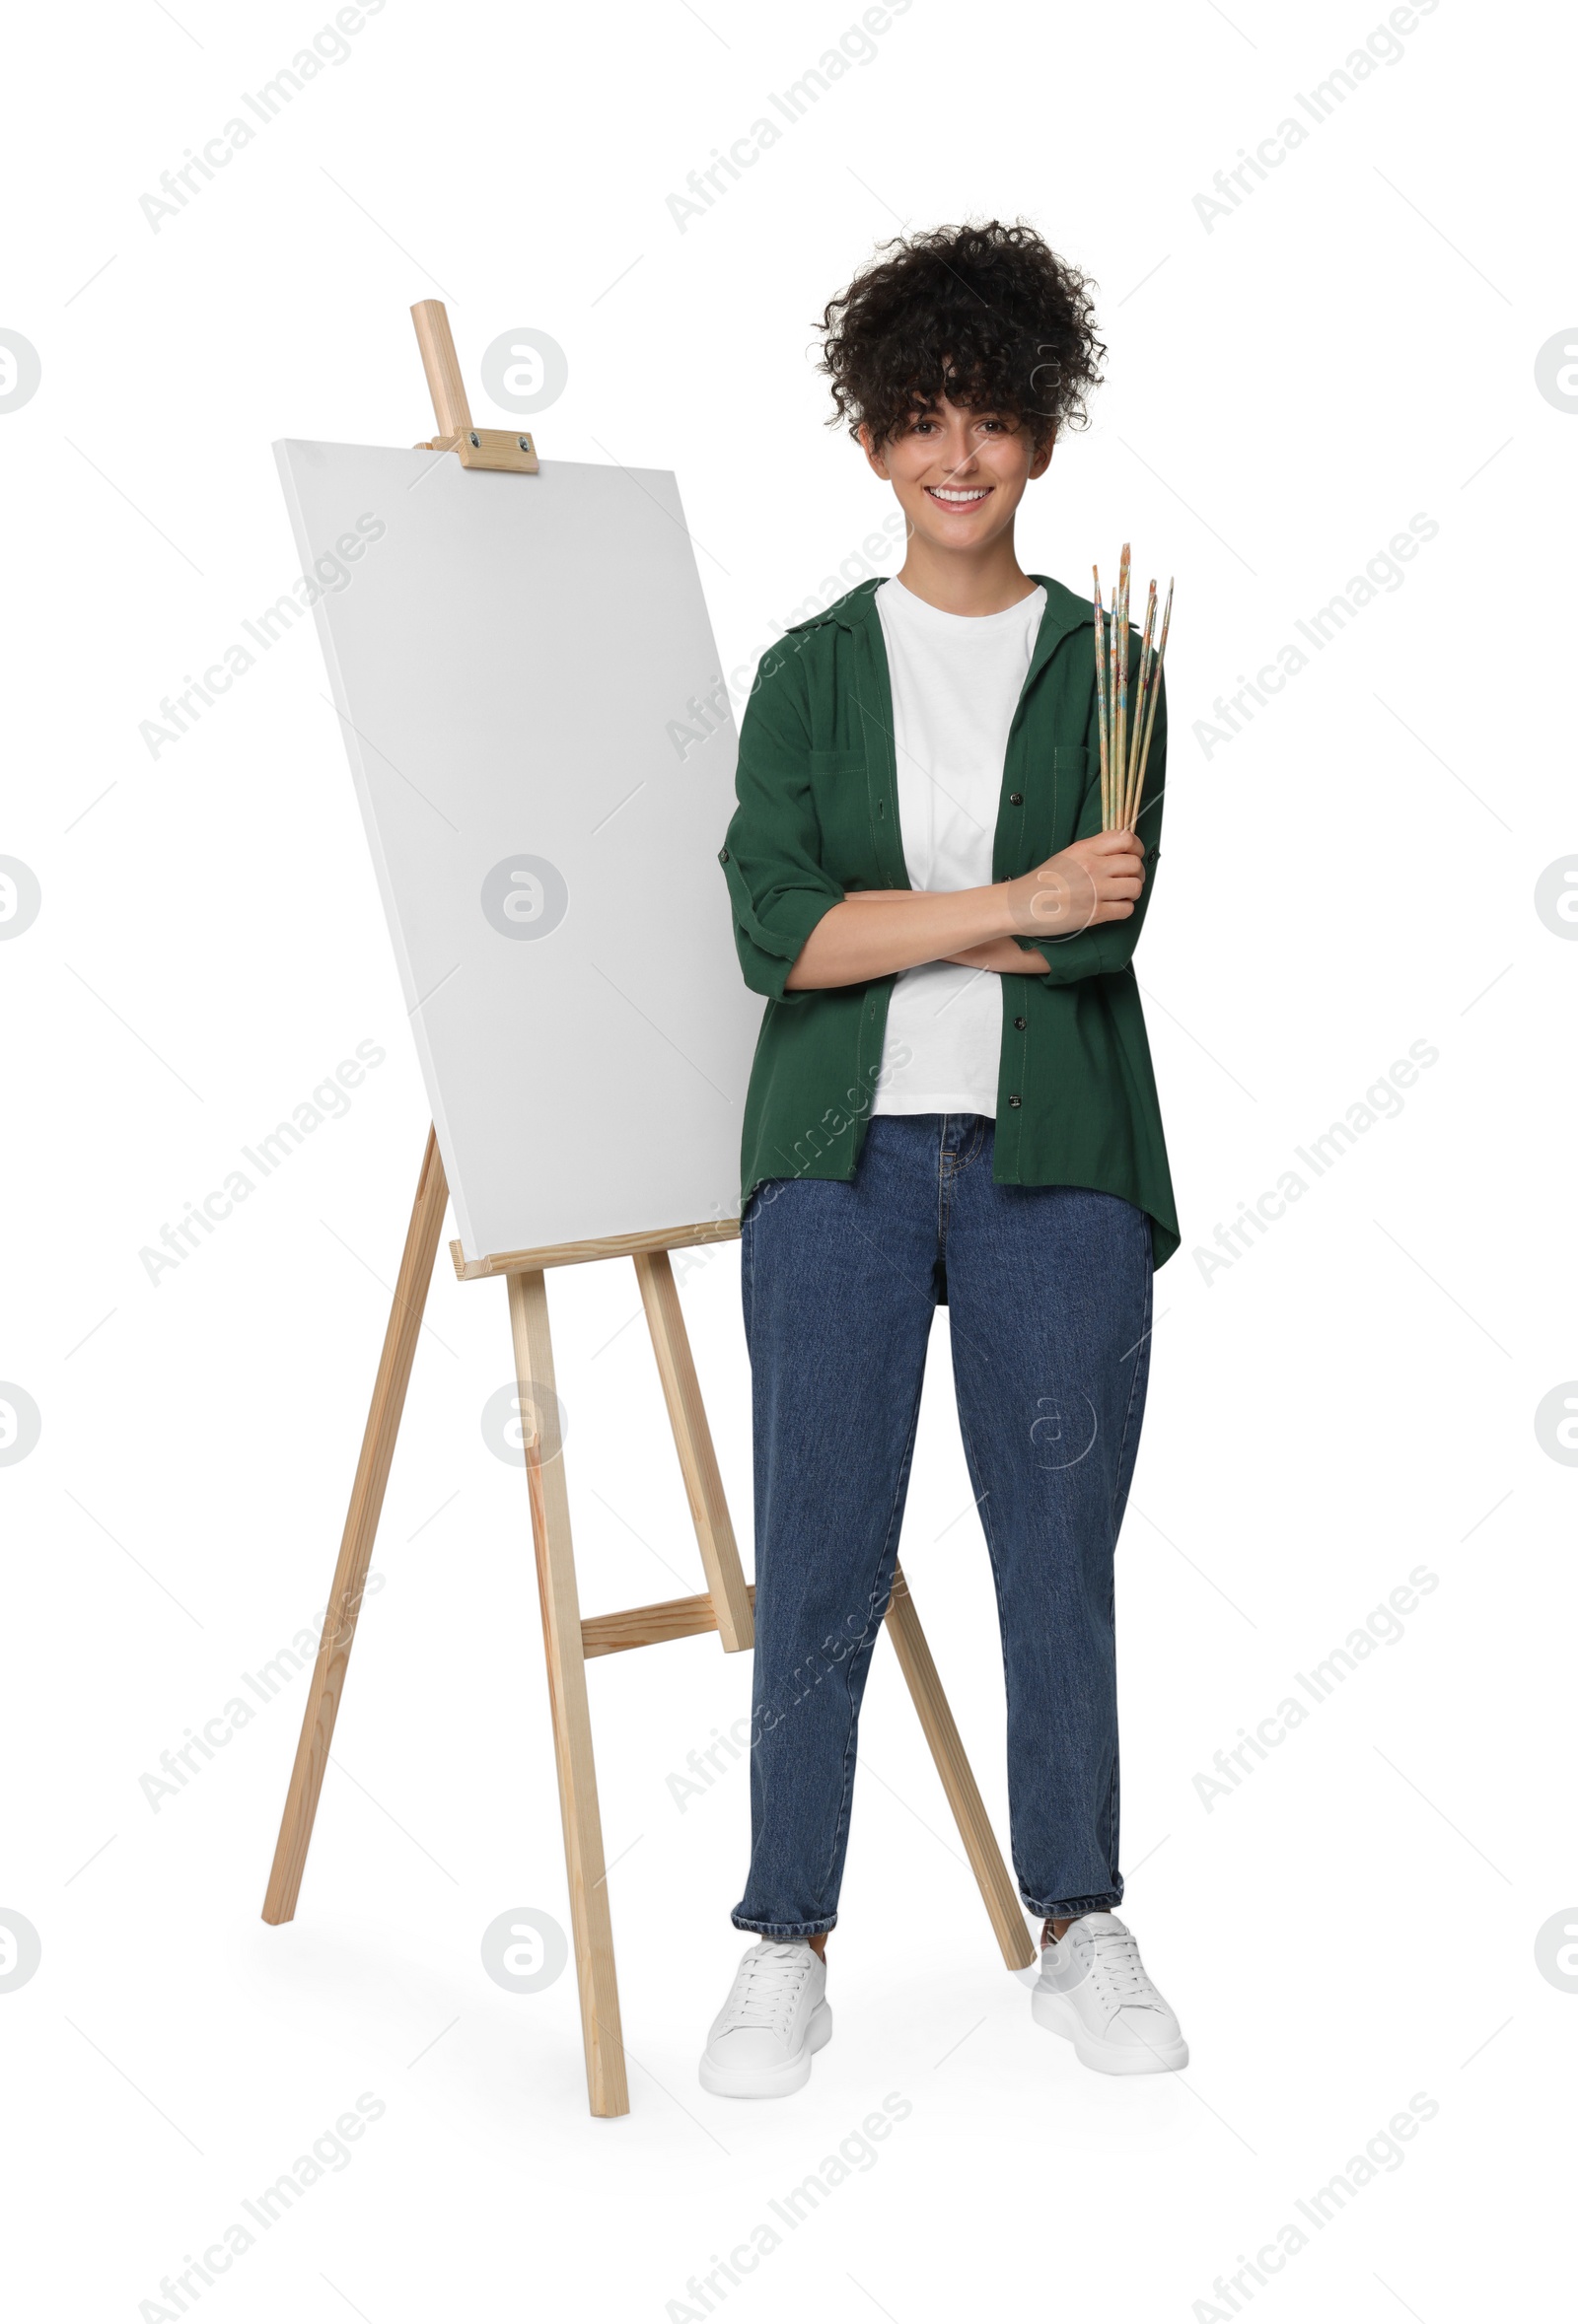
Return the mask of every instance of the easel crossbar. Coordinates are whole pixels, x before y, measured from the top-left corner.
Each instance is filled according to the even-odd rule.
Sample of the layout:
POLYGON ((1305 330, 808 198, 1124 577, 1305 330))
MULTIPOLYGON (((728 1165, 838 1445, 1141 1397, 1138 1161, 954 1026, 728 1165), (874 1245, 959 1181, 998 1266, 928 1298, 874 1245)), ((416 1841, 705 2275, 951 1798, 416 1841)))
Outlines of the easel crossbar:
MULTIPOLYGON (((588 1658, 628 1651, 647 1645, 716 1631, 721 1627, 710 1591, 694 1595, 652 1603, 581 1620, 583 1655, 588 1658)), ((756 1585, 748 1583, 745 1593, 753 1611, 756 1585)))

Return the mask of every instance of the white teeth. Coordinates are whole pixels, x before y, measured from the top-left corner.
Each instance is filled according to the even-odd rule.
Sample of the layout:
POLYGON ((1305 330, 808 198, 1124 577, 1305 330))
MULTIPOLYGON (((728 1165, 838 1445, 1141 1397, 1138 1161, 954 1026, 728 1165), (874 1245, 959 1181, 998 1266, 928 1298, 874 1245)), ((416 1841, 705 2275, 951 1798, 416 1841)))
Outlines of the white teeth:
POLYGON ((985 497, 984 489, 963 490, 950 490, 943 488, 928 488, 933 496, 950 502, 963 503, 975 501, 985 497))

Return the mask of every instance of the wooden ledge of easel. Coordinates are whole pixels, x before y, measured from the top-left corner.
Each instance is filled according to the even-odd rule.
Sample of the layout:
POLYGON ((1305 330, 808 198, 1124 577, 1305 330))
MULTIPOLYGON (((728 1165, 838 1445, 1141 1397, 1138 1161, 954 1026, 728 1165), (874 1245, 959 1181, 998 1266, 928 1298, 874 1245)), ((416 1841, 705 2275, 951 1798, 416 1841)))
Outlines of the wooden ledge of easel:
POLYGON ((458 1280, 472 1281, 537 1271, 569 1263, 673 1250, 739 1237, 741 1229, 738 1218, 703 1222, 690 1226, 567 1242, 538 1248, 492 1254, 473 1260, 466 1259, 460 1240, 452 1239, 449 1246, 458 1280))
POLYGON ((414 449, 437 452, 456 451, 463 467, 486 471, 536 474, 539 472, 539 464, 531 436, 510 431, 473 427, 418 444, 414 449))

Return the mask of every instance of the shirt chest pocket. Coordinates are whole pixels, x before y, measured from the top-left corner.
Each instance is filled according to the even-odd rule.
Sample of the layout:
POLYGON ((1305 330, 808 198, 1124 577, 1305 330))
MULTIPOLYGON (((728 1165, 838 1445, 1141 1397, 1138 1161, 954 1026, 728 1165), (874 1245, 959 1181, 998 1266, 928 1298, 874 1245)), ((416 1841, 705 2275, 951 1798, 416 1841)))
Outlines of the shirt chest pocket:
POLYGON ((811 789, 821 831, 823 867, 836 880, 848 885, 871 885, 881 883, 864 754, 858 750, 811 750, 808 760, 811 789))

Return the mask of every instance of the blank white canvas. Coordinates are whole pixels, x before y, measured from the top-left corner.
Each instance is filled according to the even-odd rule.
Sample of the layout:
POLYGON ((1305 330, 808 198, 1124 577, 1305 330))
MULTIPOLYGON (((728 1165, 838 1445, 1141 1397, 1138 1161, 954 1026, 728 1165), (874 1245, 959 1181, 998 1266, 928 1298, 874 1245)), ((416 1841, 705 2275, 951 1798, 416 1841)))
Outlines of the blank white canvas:
POLYGON ((681 756, 692 701, 713 693, 721 669, 673 474, 551 460, 535 477, 464 470, 454 455, 292 441, 274 447, 306 572, 335 557, 315 611, 435 1121, 463 1248, 467 1257, 738 1217, 741 1115, 761 1005, 741 980, 719 852, 732 808, 736 737, 725 709, 718 732, 681 756), (544 874, 497 869, 522 856, 558 873, 562 894, 544 874))

